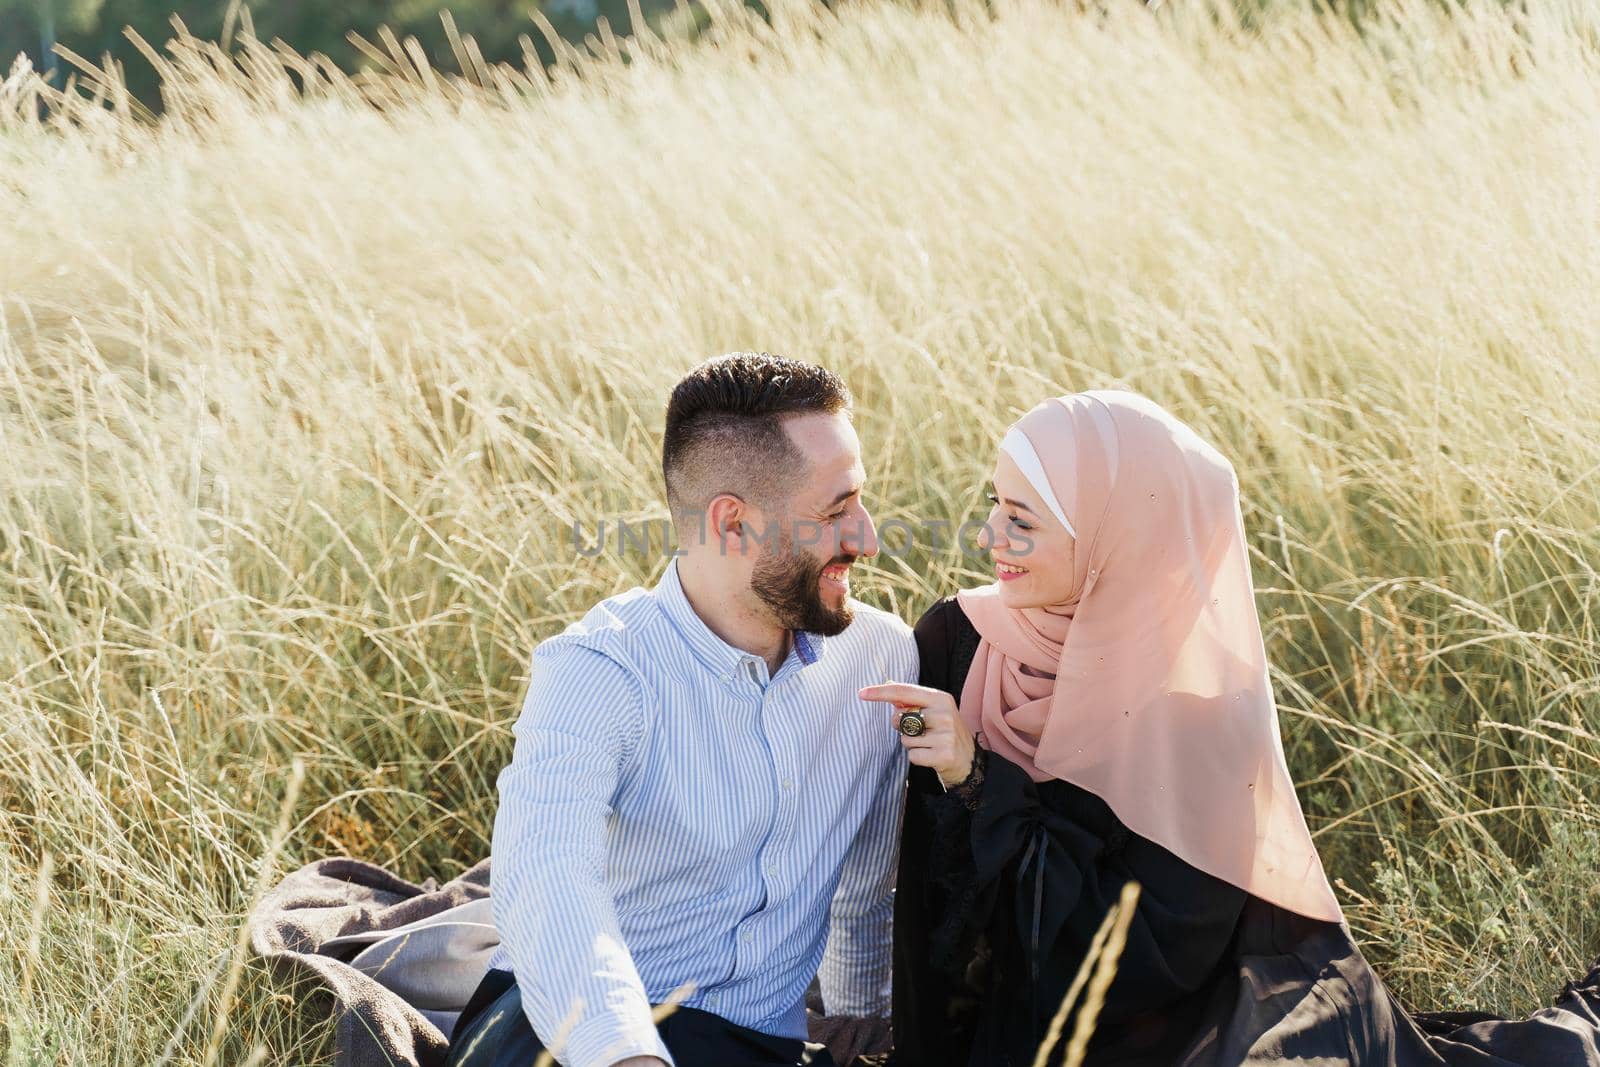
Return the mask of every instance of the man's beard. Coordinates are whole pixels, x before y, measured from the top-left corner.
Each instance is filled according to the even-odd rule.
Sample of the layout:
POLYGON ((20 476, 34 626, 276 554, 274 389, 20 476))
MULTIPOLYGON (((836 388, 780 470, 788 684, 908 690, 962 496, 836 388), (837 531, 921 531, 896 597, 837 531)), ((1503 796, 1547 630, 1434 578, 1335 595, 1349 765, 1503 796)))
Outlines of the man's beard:
POLYGON ((770 609, 779 623, 787 628, 817 633, 825 637, 837 635, 852 622, 854 616, 848 598, 836 609, 828 607, 823 601, 819 583, 823 569, 836 563, 852 563, 857 557, 849 554, 820 562, 805 552, 794 550, 792 540, 785 536, 782 544, 774 550, 766 550, 756 562, 751 579, 751 589, 770 609))

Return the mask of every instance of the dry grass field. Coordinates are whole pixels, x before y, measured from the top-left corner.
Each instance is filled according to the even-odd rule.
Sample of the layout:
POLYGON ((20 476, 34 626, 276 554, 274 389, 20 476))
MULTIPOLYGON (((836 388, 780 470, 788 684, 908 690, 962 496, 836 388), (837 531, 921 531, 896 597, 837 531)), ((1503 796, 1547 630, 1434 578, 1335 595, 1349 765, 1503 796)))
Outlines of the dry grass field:
MULTIPOLYGON (((854 388, 875 517, 915 524, 984 514, 981 486, 1006 423, 1049 394, 1123 384, 1167 404, 1237 464, 1290 764, 1357 937, 1407 1004, 1527 1011, 1600 950, 1600 431, 1600 10, 1551 0, 1522 13, 1476 2, 1449 18, 1429 3, 1396 3, 1363 30, 1285 2, 1249 26, 1204 4, 1076 6, 1049 0, 814 6, 784 0, 769 25, 718 2, 709 34, 606 39, 548 73, 481 66, 463 44, 468 78, 416 68, 401 49, 356 82, 283 49, 235 41, 236 67, 192 39, 165 49, 167 111, 153 123, 121 95, 115 70, 86 76, 40 120, 38 82, 19 70, 0 87, 0 1058, 23 1065, 326 1064, 331 1032, 305 995, 238 951, 238 923, 261 886, 302 862, 340 852, 445 880, 485 856, 530 648, 606 595, 656 578, 661 553, 574 550, 572 523, 663 518, 657 443, 667 388, 695 360, 730 349, 765 349, 829 364, 854 388)), ((870 567, 857 595, 913 619, 933 597, 985 580, 982 558, 921 542, 870 567)))

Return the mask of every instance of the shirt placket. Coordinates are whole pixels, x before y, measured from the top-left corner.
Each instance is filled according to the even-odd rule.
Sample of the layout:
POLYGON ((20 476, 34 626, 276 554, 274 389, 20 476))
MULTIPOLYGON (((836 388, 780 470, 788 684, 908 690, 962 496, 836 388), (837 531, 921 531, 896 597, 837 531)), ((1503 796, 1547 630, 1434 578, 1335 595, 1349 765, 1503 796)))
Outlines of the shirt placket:
POLYGON ((760 969, 766 960, 757 956, 763 925, 771 921, 784 894, 786 869, 783 858, 791 852, 798 808, 798 768, 795 764, 792 740, 795 733, 793 714, 784 697, 793 690, 792 669, 780 669, 778 676, 762 686, 762 667, 750 659, 749 677, 751 686, 760 692, 758 720, 759 728, 769 760, 776 801, 772 825, 757 854, 758 871, 764 890, 762 905, 739 925, 736 951, 741 974, 748 974, 760 969))

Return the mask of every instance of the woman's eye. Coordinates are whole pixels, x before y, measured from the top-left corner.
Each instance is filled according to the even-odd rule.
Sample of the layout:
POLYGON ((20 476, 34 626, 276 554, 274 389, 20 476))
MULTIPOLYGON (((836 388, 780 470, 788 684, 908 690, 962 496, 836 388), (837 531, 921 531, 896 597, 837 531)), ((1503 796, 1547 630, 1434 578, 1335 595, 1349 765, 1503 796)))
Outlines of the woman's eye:
POLYGON ((1020 521, 1013 516, 1010 519, 1010 524, 1013 528, 1025 531, 1030 531, 1034 528, 1029 524, 1020 521))
POLYGON ((998 505, 999 501, 998 497, 995 494, 989 493, 984 495, 986 499, 993 504, 998 505))

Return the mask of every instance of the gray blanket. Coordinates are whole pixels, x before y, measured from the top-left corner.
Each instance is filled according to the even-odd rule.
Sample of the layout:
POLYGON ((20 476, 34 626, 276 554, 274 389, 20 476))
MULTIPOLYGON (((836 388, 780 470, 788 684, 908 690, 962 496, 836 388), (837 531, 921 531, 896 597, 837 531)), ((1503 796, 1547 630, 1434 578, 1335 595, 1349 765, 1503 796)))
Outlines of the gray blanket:
POLYGON ((488 962, 499 942, 489 905, 489 859, 485 859, 441 887, 431 876, 419 885, 397 877, 382 867, 343 857, 317 860, 290 874, 264 898, 249 918, 251 947, 260 955, 288 967, 308 970, 324 982, 334 998, 336 1064, 340 1067, 443 1067, 453 1023, 486 972, 488 962))
MULTIPOLYGON (((441 886, 431 876, 420 885, 400 879, 381 867, 351 858, 319 859, 290 874, 264 898, 248 919, 253 951, 282 967, 310 972, 326 985, 335 1000, 335 1067, 444 1067, 450 1035, 457 1017, 478 985, 500 940, 490 912, 488 858, 441 886)), ((848 1067, 859 1053, 888 1049, 887 1020, 823 1016, 813 1011, 810 1022, 811 1039, 828 1045, 837 1063, 848 1067)))

